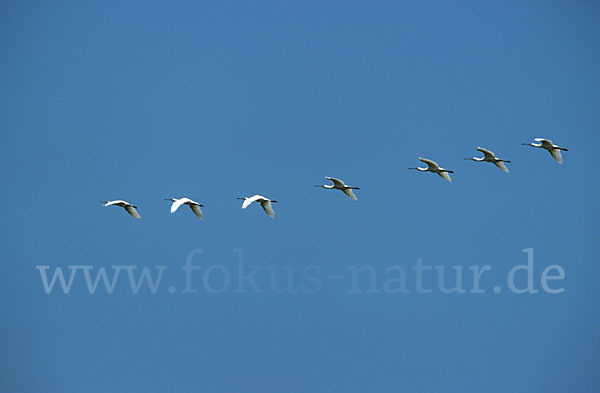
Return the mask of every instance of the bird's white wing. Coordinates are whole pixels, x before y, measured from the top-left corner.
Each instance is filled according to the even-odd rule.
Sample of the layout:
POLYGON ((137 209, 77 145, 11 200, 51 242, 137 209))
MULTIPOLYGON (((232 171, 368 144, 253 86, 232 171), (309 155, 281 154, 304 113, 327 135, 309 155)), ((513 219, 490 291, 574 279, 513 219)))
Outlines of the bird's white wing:
POLYGON ((448 172, 442 171, 444 172, 438 172, 438 175, 449 182, 452 182, 452 180, 448 172))
POLYGON ((137 219, 141 219, 141 217, 140 215, 135 208, 131 205, 127 206, 126 205, 125 209, 131 216, 137 219))
POLYGON ((189 206, 196 216, 202 220, 204 220, 204 217, 201 209, 199 205, 195 204, 190 204, 189 206))
POLYGON ((560 150, 558 149, 551 149, 549 151, 553 158, 560 164, 564 163, 563 162, 562 156, 560 150))
POLYGON ((534 140, 541 143, 542 146, 540 147, 545 148, 550 148, 553 146, 553 142, 550 140, 542 138, 535 138, 534 140))
POLYGON ((427 159, 419 157, 419 160, 427 164, 428 165, 428 169, 432 169, 435 170, 439 169, 439 165, 435 162, 429 159, 427 159))
POLYGON ((496 166, 505 172, 508 173, 509 171, 504 162, 500 161, 494 163, 496 166))
POLYGON ((335 187, 345 187, 345 183, 341 180, 336 178, 330 177, 326 177, 326 179, 331 181, 333 182, 335 187))
POLYGON ((170 210, 171 213, 175 213, 178 209, 181 206, 186 202, 185 198, 180 198, 182 199, 178 199, 174 202, 173 202, 171 207, 170 210))
POLYGON ((103 206, 107 206, 118 205, 127 205, 128 203, 122 200, 113 200, 115 201, 110 201, 106 202, 103 206))
POLYGON ((269 217, 273 218, 275 217, 275 213, 272 207, 272 205, 270 201, 268 200, 263 200, 261 203, 261 205, 266 213, 267 213, 269 217))
POLYGON ((342 191, 348 196, 352 199, 354 200, 358 200, 354 193, 353 193, 352 189, 343 189, 342 191))
POLYGON ((242 209, 246 209, 250 204, 260 199, 267 199, 259 195, 255 195, 251 197, 246 199, 245 199, 242 205, 242 209))
POLYGON ((477 150, 483 153, 485 157, 490 159, 494 159, 495 157, 494 153, 489 150, 479 147, 478 146, 477 150))

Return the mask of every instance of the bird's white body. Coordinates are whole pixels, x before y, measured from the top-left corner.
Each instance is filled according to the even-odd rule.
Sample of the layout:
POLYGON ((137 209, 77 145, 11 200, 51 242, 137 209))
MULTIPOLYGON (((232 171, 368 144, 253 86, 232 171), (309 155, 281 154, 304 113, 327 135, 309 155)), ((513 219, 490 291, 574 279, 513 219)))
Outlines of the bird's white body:
POLYGON ((255 202, 259 202, 266 213, 269 217, 273 218, 275 217, 275 213, 272 207, 271 202, 276 203, 277 201, 269 199, 263 196, 257 194, 251 197, 237 198, 239 199, 243 199, 244 201, 242 205, 242 209, 246 209, 250 205, 255 202))
POLYGON ((103 207, 110 206, 117 206, 122 207, 133 217, 137 219, 141 219, 141 218, 140 214, 136 211, 137 207, 128 202, 121 200, 115 200, 111 201, 103 202, 103 207))
POLYGON ((510 163, 511 161, 501 159, 495 156, 495 154, 491 151, 477 146, 477 150, 483 153, 485 157, 479 157, 467 158, 465 159, 480 162, 489 162, 495 164, 499 168, 508 174, 509 171, 504 162, 510 163))
POLYGON ((184 205, 188 205, 195 215, 202 220, 204 220, 204 216, 201 209, 202 205, 195 201, 185 197, 183 198, 175 198, 165 199, 173 202, 170 209, 170 213, 175 213, 179 208, 180 206, 184 205))
POLYGON ((430 172, 438 174, 441 177, 449 182, 453 181, 448 173, 454 173, 453 171, 442 168, 434 161, 420 157, 418 159, 428 165, 426 168, 417 167, 408 169, 414 169, 423 172, 430 172))
POLYGON ((562 157, 561 150, 568 151, 568 149, 559 146, 554 144, 551 140, 542 138, 535 138, 534 141, 539 142, 538 144, 534 143, 524 143, 521 145, 527 145, 532 147, 541 148, 547 150, 550 154, 560 165, 564 162, 562 157))
POLYGON ((314 187, 321 187, 327 189, 333 189, 340 190, 346 194, 349 197, 354 200, 358 200, 356 196, 353 192, 352 190, 355 189, 361 189, 358 187, 354 187, 346 185, 342 180, 336 178, 330 177, 326 177, 324 178, 333 182, 333 184, 331 185, 317 185, 314 187))

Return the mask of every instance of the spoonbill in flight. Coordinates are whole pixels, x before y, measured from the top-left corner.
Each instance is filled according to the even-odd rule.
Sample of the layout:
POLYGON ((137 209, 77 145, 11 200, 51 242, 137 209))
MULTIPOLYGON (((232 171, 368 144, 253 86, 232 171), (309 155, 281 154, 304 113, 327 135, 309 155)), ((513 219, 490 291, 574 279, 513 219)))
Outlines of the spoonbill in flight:
POLYGON ((188 205, 195 215, 202 220, 205 220, 201 208, 205 205, 202 205, 195 201, 185 197, 183 198, 169 198, 164 200, 173 202, 171 206, 170 212, 175 213, 181 205, 188 205))
POLYGON ((137 219, 141 219, 141 218, 140 214, 136 211, 137 207, 128 202, 121 200, 115 200, 111 201, 100 201, 102 202, 104 207, 109 206, 118 206, 122 207, 133 217, 137 219))
POLYGON ((346 194, 349 197, 354 200, 358 200, 352 190, 355 189, 357 190, 361 188, 357 187, 347 186, 342 180, 336 178, 330 177, 326 177, 324 178, 333 182, 333 185, 315 185, 315 187, 321 187, 327 189, 333 189, 340 190, 346 194))
POLYGON ((419 157, 418 159, 423 162, 427 164, 427 168, 415 167, 417 168, 407 168, 417 170, 423 172, 430 172, 438 174, 441 177, 449 182, 453 181, 452 180, 448 173, 455 173, 451 170, 448 170, 440 167, 437 163, 431 160, 419 157))
POLYGON ((508 168, 506 167, 504 163, 512 163, 508 160, 504 160, 497 158, 493 152, 489 150, 479 147, 477 147, 477 150, 483 153, 484 157, 465 158, 465 160, 470 160, 478 162, 489 162, 495 164, 499 168, 505 172, 509 172, 508 168))
POLYGON ((277 200, 271 200, 263 196, 259 195, 255 195, 251 197, 236 198, 244 201, 242 205, 242 209, 246 209, 248 206, 254 202, 259 202, 266 213, 269 217, 273 218, 275 217, 275 213, 272 207, 271 203, 277 203, 277 200))
POLYGON ((568 149, 553 144, 551 140, 540 138, 535 138, 534 141, 539 142, 539 144, 531 143, 522 143, 522 145, 526 145, 547 150, 556 161, 560 164, 564 163, 562 157, 560 150, 567 151, 568 149))

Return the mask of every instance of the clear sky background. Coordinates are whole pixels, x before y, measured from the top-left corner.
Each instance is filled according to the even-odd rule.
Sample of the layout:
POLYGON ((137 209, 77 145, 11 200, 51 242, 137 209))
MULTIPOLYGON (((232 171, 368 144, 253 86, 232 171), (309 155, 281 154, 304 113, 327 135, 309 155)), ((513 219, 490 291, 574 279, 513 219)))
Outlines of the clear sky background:
MULTIPOLYGON (((0 390, 8 392, 204 392, 208 393, 321 392, 596 392, 600 390, 599 223, 597 156, 600 142, 600 6, 594 1, 232 2, 3 1, 0 5, 0 153, 2 234, 0 390), (466 289, 473 283, 467 266, 491 264, 492 270, 482 277, 483 294, 417 294, 410 275, 407 279, 408 294, 349 293, 348 266, 370 264, 378 271, 377 286, 382 287, 386 268, 399 263, 410 273, 418 257, 424 264, 445 266, 451 286, 450 266, 462 265, 466 289), (68 265, 167 267, 156 295, 144 287, 134 296, 123 271, 113 295, 100 288, 90 296, 80 274, 70 292, 45 294, 36 264, 67 269, 68 265), (328 282, 315 294, 233 293, 240 247, 247 265, 275 265, 281 282, 285 283, 284 266, 292 266, 295 285, 303 285, 302 268, 318 264, 324 274, 347 275, 345 280, 328 282), (511 267, 528 262, 522 248, 535 248, 534 285, 539 290, 541 270, 552 263, 564 267, 566 278, 551 285, 565 288, 564 294, 514 294, 507 290, 506 276, 511 267), (232 288, 219 295, 202 291, 202 275, 194 276, 195 294, 183 294, 182 266, 191 250, 202 248, 205 254, 194 257, 196 266, 223 265, 232 272, 232 288), (172 216, 162 198, 188 196, 205 204, 205 222, 196 219, 187 208, 172 216), (421 155, 455 171, 453 183, 408 169, 421 155), (257 205, 242 211, 236 198, 257 193, 276 199, 276 219, 270 220, 257 205), (462 160, 475 154, 480 145, 513 162, 507 175, 491 165, 462 160), (561 167, 544 151, 519 144, 542 136, 568 148, 561 167), (357 203, 339 192, 314 188, 328 175, 360 187, 357 203), (138 205, 143 220, 134 220, 119 208, 102 208, 98 200, 125 199, 138 205)), ((425 286, 436 288, 432 273, 425 286)))

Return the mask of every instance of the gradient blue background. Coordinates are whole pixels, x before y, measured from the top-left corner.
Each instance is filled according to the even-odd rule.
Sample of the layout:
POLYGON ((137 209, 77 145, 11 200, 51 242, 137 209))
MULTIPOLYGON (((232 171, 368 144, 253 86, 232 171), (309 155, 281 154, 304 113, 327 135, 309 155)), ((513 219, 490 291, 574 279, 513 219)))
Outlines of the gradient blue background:
MULTIPOLYGON (((0 389, 7 392, 454 392, 596 392, 600 390, 599 235, 597 154, 600 141, 600 5, 592 1, 277 2, 79 2, 5 1, 0 4, 0 130, 2 240, 0 389), (182 293, 182 265, 190 250, 204 248, 195 265, 221 264, 235 271, 237 248, 244 248, 246 264, 292 266, 298 274, 307 265, 322 265, 323 274, 346 274, 349 265, 372 264, 381 274, 388 265, 401 264, 408 270, 420 256, 427 265, 464 266, 466 288, 471 281, 468 265, 492 265, 481 282, 486 294, 418 295, 409 280, 410 294, 348 294, 348 281, 327 283, 318 294, 233 294, 233 288, 220 295, 182 293), (157 294, 132 294, 124 272, 112 296, 101 288, 90 296, 80 275, 69 294, 45 294, 36 265, 168 266, 157 294), (515 295, 506 290, 506 272, 527 260, 522 248, 535 248, 535 287, 544 266, 560 264, 566 272, 563 294, 515 295), (187 209, 171 216, 162 198, 188 196, 206 204, 206 222, 195 219, 187 209), (280 200, 272 221, 256 206, 243 212, 234 198, 258 193, 280 200), (462 160, 475 154, 481 145, 514 162, 508 175, 491 166, 462 160), (406 170, 426 156, 457 172, 451 185, 435 175, 406 170), (340 193, 311 187, 331 175, 361 187, 356 203, 340 193), (544 151, 519 145, 542 136, 568 148, 561 167, 544 151), (101 208, 97 200, 125 199, 137 204, 144 219, 136 221, 117 208, 101 208), (492 293, 493 285, 502 285, 502 294, 492 293), (176 285, 177 294, 168 294, 168 285, 176 285)), ((194 276, 194 287, 201 289, 201 276, 194 276)))

